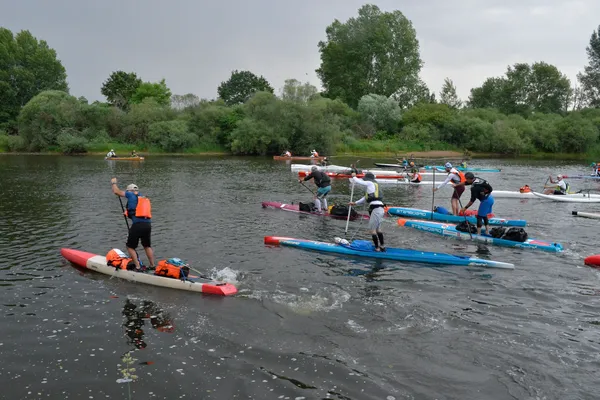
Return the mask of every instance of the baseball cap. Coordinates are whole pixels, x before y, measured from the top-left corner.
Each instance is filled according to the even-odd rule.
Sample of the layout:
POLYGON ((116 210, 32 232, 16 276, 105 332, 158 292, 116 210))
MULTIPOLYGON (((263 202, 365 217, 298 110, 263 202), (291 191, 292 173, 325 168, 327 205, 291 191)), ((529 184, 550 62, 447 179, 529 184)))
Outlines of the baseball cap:
POLYGON ((129 191, 137 191, 139 190, 137 185, 136 185, 132 183, 128 185, 126 190, 129 191))

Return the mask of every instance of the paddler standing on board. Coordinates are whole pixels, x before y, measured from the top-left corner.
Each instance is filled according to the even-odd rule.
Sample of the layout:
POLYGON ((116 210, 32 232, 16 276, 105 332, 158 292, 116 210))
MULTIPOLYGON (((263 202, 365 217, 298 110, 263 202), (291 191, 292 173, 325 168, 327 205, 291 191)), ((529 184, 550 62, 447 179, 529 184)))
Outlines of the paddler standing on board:
POLYGON ((150 268, 154 270, 155 264, 153 250, 151 246, 151 209, 150 200, 140 194, 137 185, 133 184, 128 185, 126 191, 123 191, 118 188, 116 178, 112 178, 111 182, 113 193, 121 197, 127 198, 126 211, 126 217, 131 219, 131 223, 126 244, 127 250, 134 262, 137 270, 141 270, 141 268, 136 251, 137 245, 141 242, 150 264, 150 268))
POLYGON ((465 175, 461 172, 454 168, 450 162, 445 163, 445 170, 448 175, 446 179, 436 188, 433 188, 433 192, 435 192, 449 183, 454 187, 453 194, 451 198, 451 203, 452 211, 454 215, 459 215, 459 209, 460 211, 459 202, 460 198, 465 189, 465 185, 458 185, 465 182, 465 175))
POLYGON ((477 214, 477 234, 480 236, 482 225, 485 225, 485 232, 489 235, 489 223, 488 214, 492 214, 492 208, 494 203, 494 199, 491 195, 493 189, 488 182, 480 178, 476 178, 472 172, 467 172, 465 175, 465 182, 457 184, 455 187, 466 185, 472 185, 471 190, 471 197, 469 202, 461 210, 463 216, 465 212, 477 199, 481 202, 477 214))
POLYGON ((331 191, 331 181, 329 176, 325 172, 319 171, 317 166, 312 166, 311 173, 304 178, 299 180, 299 183, 303 183, 303 181, 307 181, 314 178, 314 182, 317 187, 317 191, 315 194, 314 201, 317 212, 328 211, 327 199, 326 198, 327 194, 331 191), (321 207, 321 202, 323 205, 323 210, 321 207))
POLYGON ((366 172, 363 179, 357 178, 355 173, 353 171, 350 181, 354 184, 358 184, 366 187, 366 191, 364 196, 356 202, 350 202, 349 205, 353 206, 362 204, 366 201, 369 206, 369 215, 370 215, 368 227, 375 247, 375 251, 381 252, 385 250, 383 233, 379 230, 384 218, 384 209, 383 196, 380 190, 379 185, 375 179, 374 174, 370 172, 366 172))

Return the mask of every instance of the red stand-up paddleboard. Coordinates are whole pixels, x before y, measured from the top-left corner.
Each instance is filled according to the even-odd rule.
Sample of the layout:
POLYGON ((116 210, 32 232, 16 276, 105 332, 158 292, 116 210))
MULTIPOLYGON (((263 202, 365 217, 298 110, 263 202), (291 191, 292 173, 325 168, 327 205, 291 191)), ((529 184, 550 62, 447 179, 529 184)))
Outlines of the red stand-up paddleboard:
POLYGON ((595 268, 600 268, 600 254, 595 254, 597 255, 592 255, 585 258, 584 261, 585 265, 595 268))
POLYGON ((158 286, 217 295, 228 296, 237 293, 237 289, 233 284, 219 282, 195 276, 190 276, 185 280, 155 275, 152 271, 142 272, 120 269, 107 265, 107 257, 73 249, 61 248, 61 255, 71 263, 80 267, 88 269, 111 276, 115 276, 126 280, 158 286))

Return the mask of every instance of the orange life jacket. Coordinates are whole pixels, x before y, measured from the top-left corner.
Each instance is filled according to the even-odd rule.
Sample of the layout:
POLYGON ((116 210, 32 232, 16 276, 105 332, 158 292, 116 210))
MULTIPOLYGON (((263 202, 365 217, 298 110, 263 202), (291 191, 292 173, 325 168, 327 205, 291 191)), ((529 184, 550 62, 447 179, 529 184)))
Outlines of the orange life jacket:
MULTIPOLYGON (((138 200, 134 215, 135 217, 140 218, 145 218, 152 219, 151 212, 151 202, 147 197, 143 196, 136 195, 138 200)), ((128 208, 125 211, 125 216, 130 217, 128 208)))
POLYGON ((520 193, 529 193, 531 192, 531 188, 527 185, 525 185, 519 189, 520 193))
POLYGON ((156 275, 178 279, 183 279, 187 277, 189 273, 189 267, 185 264, 181 262, 177 262, 173 261, 179 259, 172 259, 166 260, 160 260, 156 266, 154 274, 156 275))
POLYGON ((420 173, 416 172, 418 173, 415 173, 413 177, 412 176, 411 181, 416 181, 421 182, 422 178, 420 173))
POLYGON ((107 264, 109 266, 115 267, 117 269, 125 269, 123 270, 131 269, 135 269, 135 264, 132 258, 127 257, 125 253, 118 249, 113 249, 108 252, 106 256, 107 264))
POLYGON ((462 183, 466 182, 466 179, 464 173, 454 168, 452 168, 450 172, 451 173, 458 175, 460 179, 460 182, 454 182, 457 183, 462 183))
POLYGON ((313 157, 319 157, 318 151, 317 153, 316 151, 313 153, 313 157))

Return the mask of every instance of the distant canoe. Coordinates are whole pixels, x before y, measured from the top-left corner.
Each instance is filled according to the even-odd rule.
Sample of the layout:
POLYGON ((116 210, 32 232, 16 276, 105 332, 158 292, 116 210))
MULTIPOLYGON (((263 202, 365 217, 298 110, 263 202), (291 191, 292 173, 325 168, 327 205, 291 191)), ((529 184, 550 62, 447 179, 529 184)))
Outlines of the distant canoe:
POLYGON ((105 160, 118 161, 143 161, 144 159, 144 157, 105 157, 105 160))
POLYGON ((297 156, 293 156, 289 157, 285 156, 273 156, 274 161, 275 160, 312 160, 321 161, 327 157, 320 157, 322 156, 317 157, 313 157, 307 156, 308 157, 297 156))

